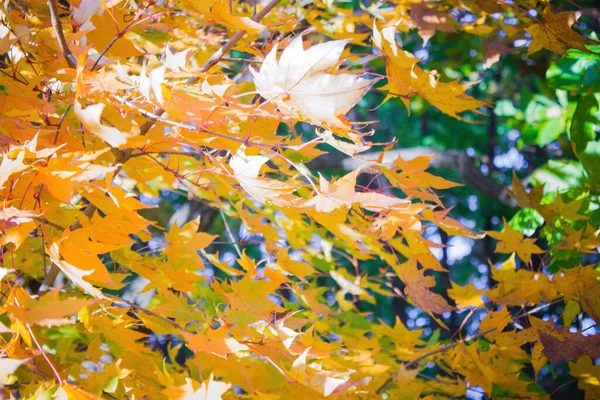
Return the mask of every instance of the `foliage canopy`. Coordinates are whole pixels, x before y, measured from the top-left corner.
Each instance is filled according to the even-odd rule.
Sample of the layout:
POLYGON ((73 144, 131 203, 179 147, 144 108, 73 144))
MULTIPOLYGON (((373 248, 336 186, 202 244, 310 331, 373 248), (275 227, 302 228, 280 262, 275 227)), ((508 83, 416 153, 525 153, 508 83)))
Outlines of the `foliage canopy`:
POLYGON ((558 394, 600 398, 599 337, 595 325, 600 319, 600 272, 596 269, 600 214, 600 143, 597 139, 600 78, 600 44, 597 40, 598 14, 570 1, 563 4, 540 1, 332 1, 126 0, 4 1, 0 26, 1 236, 0 376, 10 398, 75 398, 188 399, 322 397, 410 399, 460 397, 545 398, 558 394), (479 266, 448 262, 449 243, 482 243, 479 266), (502 167, 493 154, 501 139, 518 154, 530 151, 531 169, 502 167), (465 205, 472 197, 505 220, 492 223, 489 213, 472 223, 465 205), (487 160, 479 153, 488 143, 487 160))

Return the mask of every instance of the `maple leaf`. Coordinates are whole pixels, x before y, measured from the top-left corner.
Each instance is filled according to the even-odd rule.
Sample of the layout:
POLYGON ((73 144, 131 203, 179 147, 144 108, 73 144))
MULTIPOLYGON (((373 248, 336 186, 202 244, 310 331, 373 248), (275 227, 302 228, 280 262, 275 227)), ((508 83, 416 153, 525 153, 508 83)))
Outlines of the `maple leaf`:
POLYGON ((418 28, 418 32, 424 42, 424 47, 432 36, 433 37, 436 31, 449 32, 455 32, 454 26, 450 21, 454 22, 448 13, 441 12, 437 10, 418 3, 411 4, 410 18, 418 28))
POLYGON ((278 45, 274 46, 264 60, 259 71, 251 69, 257 90, 262 97, 273 102, 283 111, 291 113, 298 112, 312 122, 342 129, 348 129, 348 124, 339 118, 350 110, 371 87, 378 79, 366 79, 350 73, 330 73, 337 65, 348 40, 342 40, 332 41, 315 45, 305 50, 302 37, 298 36, 286 47, 277 62, 277 55, 278 45))
POLYGON ((28 298, 26 304, 23 304, 18 307, 14 305, 5 307, 5 310, 13 315, 13 317, 26 324, 35 324, 45 326, 56 326, 69 323, 71 322, 63 317, 74 315, 79 312, 84 306, 94 304, 90 300, 79 298, 73 298, 59 299, 59 290, 53 290, 36 299, 28 298))
POLYGON ((495 329, 498 331, 502 331, 508 324, 512 322, 512 317, 505 306, 502 310, 489 312, 488 314, 482 322, 479 328, 483 331, 491 329, 495 329))
MULTIPOLYGON (((126 29, 130 15, 127 7, 111 7, 109 11, 105 11, 101 8, 94 13, 90 19, 91 24, 87 25, 88 30, 85 34, 88 43, 92 43, 94 47, 97 51, 101 52, 107 49, 106 56, 113 58, 139 56, 143 54, 123 33, 126 33, 126 29), (122 39, 115 42, 110 46, 109 45, 117 36, 122 39)), ((78 62, 78 67, 84 67, 86 62, 78 62)), ((93 4, 98 4, 95 2, 90 2, 93 4)), ((108 5, 111 2, 107 2, 107 9, 108 5)))
POLYGON ((191 49, 187 49, 181 52, 173 53, 168 45, 165 49, 165 56, 163 62, 166 68, 174 72, 186 71, 186 65, 188 61, 189 57, 188 55, 191 49))
POLYGON ((16 249, 20 246, 26 240, 28 236, 35 228, 36 224, 32 219, 40 216, 30 211, 20 210, 12 206, 10 207, 0 209, 0 230, 2 234, 0 237, 0 247, 9 243, 14 243, 16 249))
POLYGON ((527 208, 538 209, 543 196, 543 185, 537 186, 528 192, 521 181, 517 176, 515 171, 513 171, 513 176, 512 185, 510 191, 511 195, 517 200, 520 206, 527 208))
POLYGON ((588 355, 580 358, 577 362, 569 362, 569 374, 578 379, 578 388, 585 390, 586 400, 591 400, 599 398, 600 394, 600 370, 600 366, 596 365, 588 355))
POLYGON ((188 264, 194 265, 198 268, 202 268, 203 264, 198 252, 205 248, 218 237, 215 235, 210 235, 204 232, 198 232, 198 228, 201 220, 197 219, 189 222, 180 228, 175 222, 165 236, 168 244, 163 252, 168 258, 169 262, 175 267, 188 266, 188 264))
POLYGON ((479 234, 467 228, 459 222, 447 216, 449 215, 450 209, 446 210, 434 211, 431 209, 425 209, 423 212, 423 217, 427 220, 433 222, 442 229, 449 235, 456 235, 476 239, 482 239, 486 234, 479 234))
POLYGON ((461 83, 457 80, 453 82, 443 83, 439 81, 439 76, 436 71, 426 72, 416 65, 420 60, 410 53, 397 47, 395 39, 395 27, 387 27, 380 32, 375 24, 373 31, 373 40, 376 45, 383 53, 386 58, 386 70, 389 77, 388 82, 385 88, 389 91, 388 97, 400 97, 410 113, 410 98, 417 93, 424 98, 432 105, 450 116, 457 118, 459 113, 469 110, 475 110, 489 103, 477 100, 463 93, 475 83, 461 83))
POLYGON ((386 336, 393 340, 396 348, 396 355, 402 360, 409 360, 421 354, 422 350, 422 346, 426 343, 421 339, 422 335, 422 331, 418 329, 410 330, 403 324, 399 317, 397 317, 393 328, 386 324, 377 325, 372 327, 373 331, 386 336), (398 342, 397 338, 402 338, 402 340, 398 342))
POLYGON ((345 141, 339 140, 335 138, 333 132, 327 130, 322 132, 317 129, 316 134, 326 143, 344 153, 352 157, 359 153, 363 152, 371 148, 371 144, 359 143, 350 143, 345 141))
POLYGON ((8 181, 13 173, 17 173, 25 170, 29 167, 23 163, 25 157, 25 153, 24 149, 18 153, 14 158, 9 156, 8 154, 4 154, 0 166, 0 189, 4 188, 5 183, 8 181))
POLYGON ((242 344, 234 338, 229 336, 227 326, 223 324, 220 328, 216 329, 209 328, 207 331, 201 333, 193 334, 184 333, 183 335, 190 349, 214 354, 220 357, 226 358, 229 354, 233 354, 242 351, 248 351, 249 349, 246 345, 242 344))
POLYGON ((545 252, 541 248, 534 244, 537 239, 524 238, 524 234, 516 231, 504 220, 504 232, 500 232, 488 231, 487 234, 491 237, 500 241, 496 247, 496 252, 501 253, 511 253, 516 252, 520 259, 526 263, 530 262, 532 254, 541 254, 545 252))
MULTIPOLYGON (((479 0, 462 5, 469 15, 457 17, 457 2, 387 2, 183 0, 184 12, 173 12, 164 1, 145 4, 122 0, 76 0, 67 14, 56 0, 5 11, 0 29, 0 54, 4 53, 0 83, 0 191, 4 199, 0 212, 0 279, 4 293, 0 371, 6 397, 76 399, 155 397, 201 399, 242 396, 265 399, 335 396, 401 399, 428 396, 460 398, 477 385, 489 396, 544 397, 527 376, 532 369, 536 382, 549 362, 569 363, 569 368, 552 368, 557 379, 586 391, 586 398, 600 398, 598 335, 592 330, 568 332, 588 320, 600 321, 600 273, 588 255, 600 246, 594 176, 590 171, 594 150, 594 100, 594 55, 582 54, 594 42, 571 31, 576 15, 546 4, 541 24, 531 24, 532 2, 507 3, 479 0), (388 97, 399 96, 408 108, 414 95, 453 118, 487 104, 464 94, 472 83, 447 82, 435 71, 424 71, 419 59, 396 45, 396 27, 410 42, 417 33, 427 41, 438 30, 443 43, 428 47, 429 59, 449 73, 474 73, 508 53, 528 51, 514 45, 528 31, 533 37, 530 54, 542 47, 569 55, 569 60, 535 63, 535 74, 559 77, 551 89, 569 89, 569 96, 560 96, 561 106, 572 111, 570 143, 586 170, 575 160, 549 180, 546 167, 535 174, 537 186, 528 191, 516 177, 511 188, 520 205, 536 211, 519 213, 519 224, 544 217, 543 237, 549 248, 542 269, 517 268, 516 255, 527 261, 541 251, 534 239, 507 228, 489 235, 499 240, 496 253, 512 252, 500 269, 491 264, 488 287, 436 285, 436 276, 446 272, 447 259, 434 252, 449 245, 430 236, 434 229, 476 240, 483 236, 453 219, 434 190, 461 186, 426 171, 433 156, 413 157, 423 149, 406 149, 393 161, 395 141, 384 143, 386 130, 408 146, 416 128, 389 104, 378 111, 369 108, 378 94, 365 95, 377 80, 354 71, 376 71, 385 60, 388 97), (451 321, 465 307, 473 307, 463 325, 468 330, 472 315, 487 311, 477 333, 445 339, 428 319, 413 318, 413 312, 429 314, 436 322, 438 313, 452 312, 451 321), (312 158, 328 157, 346 172, 330 181, 322 172, 318 189, 311 179, 312 158), (381 132, 370 131, 365 120, 352 124, 343 116, 359 103, 358 117, 379 115, 381 132), (397 295, 415 306, 405 325, 389 305, 397 295), (179 224, 170 228, 169 215, 181 194, 184 208, 202 213, 175 218, 179 224), (534 317, 541 309, 564 325, 563 329, 534 317), (232 224, 210 223, 214 209, 219 207, 232 224), (310 45, 294 32, 300 20, 309 29, 310 45), (467 35, 482 36, 483 45, 467 51, 467 35), (375 175, 366 188, 356 183, 362 171, 375 175), (373 17, 377 22, 372 43, 366 43, 373 17), (125 302, 104 294, 103 289, 120 292, 125 302), (298 122, 318 125, 315 135, 298 122), (38 293, 29 283, 44 279, 38 293), (419 367, 434 363, 425 376, 419 367), (364 154, 372 145, 385 150, 364 154), (396 285, 390 266, 404 286, 396 285), (246 65, 263 65, 250 73, 246 65)), ((498 127, 517 128, 527 119, 527 136, 546 131, 532 122, 552 114, 536 107, 549 92, 542 81, 533 86, 533 100, 504 89, 530 83, 531 66, 521 63, 520 74, 506 80, 483 74, 482 90, 507 94, 507 103, 497 106, 498 127)), ((437 136, 423 139, 429 144, 462 129, 457 121, 445 126, 435 113, 420 118, 424 136, 433 127, 437 136)), ((466 149, 474 139, 467 134, 459 144, 466 149)))
POLYGON ((59 245, 53 242, 48 250, 48 254, 53 263, 58 266, 65 275, 86 293, 98 299, 104 299, 105 297, 100 290, 96 288, 90 283, 83 278, 93 273, 93 271, 82 270, 62 259, 59 253, 59 245))
POLYGON ((183 0, 183 4, 191 9, 201 13, 205 16, 212 19, 217 23, 239 30, 245 31, 251 34, 257 35, 265 30, 265 26, 247 17, 238 17, 233 15, 231 11, 231 3, 227 0, 183 0))
POLYGON ((178 387, 165 390, 164 392, 170 399, 185 400, 218 400, 222 399, 222 395, 230 389, 232 385, 222 381, 215 381, 212 373, 208 380, 201 383, 201 384, 189 378, 186 378, 186 384, 178 387))
POLYGON ((565 361, 570 361, 585 355, 596 358, 600 356, 600 348, 598 345, 600 342, 600 336, 595 335, 589 336, 585 336, 578 332, 571 333, 570 331, 556 328, 549 328, 545 329, 538 329, 540 340, 544 347, 543 353, 553 365, 565 361))
POLYGON ((531 362, 534 369, 536 380, 542 368, 547 364, 548 360, 543 354, 543 346, 541 342, 536 342, 534 345, 531 358, 531 362))
POLYGON ((242 145, 235 154, 231 158, 229 164, 234 173, 234 177, 240 184, 253 198, 261 203, 271 203, 282 206, 290 205, 295 200, 295 196, 291 195, 298 187, 277 180, 258 177, 261 167, 271 158, 257 155, 256 156, 246 155, 245 151, 246 147, 242 145))
POLYGON ((320 364, 316 363, 307 364, 307 357, 311 348, 307 348, 293 363, 289 373, 291 377, 298 382, 315 390, 325 396, 332 394, 337 388, 349 381, 350 377, 355 371, 351 370, 345 371, 332 371, 324 370, 320 364))
POLYGON ((344 207, 348 208, 355 204, 357 204, 364 208, 376 212, 402 205, 404 206, 410 203, 406 200, 379 193, 355 192, 356 180, 362 169, 361 167, 333 182, 329 182, 320 174, 320 192, 312 198, 304 202, 303 207, 315 207, 318 212, 328 213, 334 210, 344 207))
POLYGON ((457 285, 452 281, 452 288, 448 290, 449 297, 453 299, 459 309, 470 307, 482 307, 484 303, 481 297, 483 295, 483 291, 476 289, 471 282, 466 286, 457 285))
POLYGON ((343 310, 349 310, 354 307, 353 303, 345 299, 345 295, 349 293, 353 295, 358 296, 362 299, 366 295, 366 291, 360 286, 361 278, 357 277, 352 281, 347 277, 345 276, 346 274, 344 270, 336 271, 331 269, 330 275, 336 282, 340 286, 342 290, 338 291, 335 296, 338 303, 343 310))
POLYGON ((528 56, 544 48, 560 55, 567 55, 567 49, 572 48, 588 52, 590 51, 583 44, 598 44, 599 42, 584 37, 574 31, 571 27, 579 16, 579 12, 571 12, 565 11, 554 13, 551 6, 547 5, 544 10, 542 16, 542 22, 538 24, 534 24, 525 29, 532 35, 532 41, 527 52, 528 56))
POLYGON ((128 132, 123 132, 114 127, 103 125, 100 120, 102 115, 102 112, 106 105, 102 103, 93 104, 83 109, 78 100, 75 100, 74 112, 77 116, 87 131, 99 137, 113 147, 117 148, 124 147, 130 138, 136 135, 136 133, 128 132))
POLYGON ((435 280, 433 276, 425 276, 423 270, 419 270, 415 259, 411 259, 402 265, 399 276, 406 285, 404 291, 413 304, 430 313, 442 314, 454 310, 442 296, 433 292, 429 289, 435 286, 435 280))
POLYGON ((0 382, 4 382, 7 377, 15 372, 18 368, 29 360, 29 358, 22 359, 0 358, 0 382))

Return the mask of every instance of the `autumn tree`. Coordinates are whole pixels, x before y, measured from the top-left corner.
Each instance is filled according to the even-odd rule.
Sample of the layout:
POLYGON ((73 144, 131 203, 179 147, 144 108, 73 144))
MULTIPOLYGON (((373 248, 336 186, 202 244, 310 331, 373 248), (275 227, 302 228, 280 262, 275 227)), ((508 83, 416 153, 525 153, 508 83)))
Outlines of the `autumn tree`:
POLYGON ((336 396, 359 399, 600 397, 600 351, 596 325, 600 318, 600 274, 597 270, 600 215, 599 69, 598 10, 570 1, 344 1, 128 0, 8 1, 3 3, 0 32, 1 208, 0 331, 3 340, 0 372, 5 398, 124 399, 316 398, 336 396), (450 262, 449 250, 468 242, 472 265, 450 262), (522 162, 519 166, 501 161, 496 151, 503 146, 522 162))

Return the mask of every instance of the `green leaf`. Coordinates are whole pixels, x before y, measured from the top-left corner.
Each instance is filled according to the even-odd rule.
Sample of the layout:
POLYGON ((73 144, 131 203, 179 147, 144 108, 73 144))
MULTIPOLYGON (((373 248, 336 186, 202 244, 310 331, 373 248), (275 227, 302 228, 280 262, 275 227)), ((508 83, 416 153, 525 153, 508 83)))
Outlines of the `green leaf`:
POLYGON ((576 154, 585 149, 587 144, 595 139, 595 128, 598 121, 594 115, 598 110, 599 106, 596 97, 593 95, 587 95, 579 100, 573 116, 570 128, 570 134, 573 145, 574 151, 576 154))
POLYGON ((593 142, 588 142, 584 152, 578 154, 578 156, 589 177, 591 182, 596 184, 600 182, 600 142, 597 141, 593 142))
POLYGON ((537 211, 532 209, 520 209, 513 217, 508 223, 516 230, 523 233, 527 236, 533 235, 537 228, 543 225, 544 219, 541 214, 537 211))
POLYGON ((568 52, 568 57, 564 57, 558 62, 550 66, 546 73, 546 78, 553 87, 566 90, 578 90, 584 88, 586 92, 592 92, 600 89, 600 55, 588 53, 579 50, 571 49, 568 52))
POLYGON ((558 191, 563 192, 577 188, 581 188, 584 184, 586 180, 586 172, 581 163, 576 161, 566 160, 550 160, 546 165, 535 171, 532 177, 533 181, 537 184, 544 184, 544 193, 549 193, 558 191))

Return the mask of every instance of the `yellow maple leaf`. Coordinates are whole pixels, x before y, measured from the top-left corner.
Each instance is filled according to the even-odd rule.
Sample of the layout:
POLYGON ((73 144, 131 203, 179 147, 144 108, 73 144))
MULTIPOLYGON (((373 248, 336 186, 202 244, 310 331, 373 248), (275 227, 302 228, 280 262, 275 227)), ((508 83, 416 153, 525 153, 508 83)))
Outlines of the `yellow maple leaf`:
POLYGON ((223 324, 222 326, 216 329, 209 328, 204 332, 196 334, 186 333, 188 332, 182 334, 186 340, 188 347, 194 351, 200 351, 214 354, 220 357, 226 358, 227 355, 236 353, 240 351, 247 351, 249 348, 232 337, 228 333, 227 325, 223 324))
POLYGON ((125 146, 130 138, 138 134, 134 132, 123 132, 116 128, 111 126, 107 126, 101 123, 102 112, 106 105, 102 103, 93 104, 83 108, 78 100, 75 100, 74 112, 81 122, 87 131, 99 137, 113 147, 119 148, 125 146))
POLYGON ((469 110, 475 110, 489 103, 477 100, 465 94, 466 89, 476 83, 461 83, 457 80, 452 82, 444 83, 439 81, 439 74, 435 71, 425 72, 417 64, 420 60, 410 53, 398 47, 395 40, 395 27, 388 27, 379 31, 375 24, 373 31, 373 40, 375 44, 383 53, 386 58, 386 69, 388 77, 388 83, 385 88, 389 91, 388 97, 400 97, 409 111, 410 98, 417 94, 423 97, 432 105, 450 116, 457 118, 459 113, 469 110))
POLYGON ((84 279, 84 277, 90 275, 94 271, 82 270, 60 258, 59 249, 59 245, 56 243, 52 243, 50 247, 47 251, 52 262, 59 267, 64 274, 78 287, 88 294, 99 299, 105 298, 101 291, 93 286, 93 285, 84 279))
POLYGON ((215 381, 212 373, 208 380, 201 383, 201 384, 189 378, 186 378, 186 384, 182 386, 169 388, 162 392, 170 399, 181 400, 218 400, 222 399, 223 394, 229 390, 233 386, 229 383, 221 381, 215 381))
POLYGON ((9 156, 9 154, 3 154, 1 163, 0 164, 0 189, 3 188, 5 183, 10 179, 11 175, 25 170, 29 168, 29 166, 23 163, 25 156, 25 150, 26 149, 22 148, 17 154, 13 156, 9 156))
POLYGON ((324 396, 328 396, 345 383, 349 381, 350 377, 355 371, 351 370, 343 371, 331 371, 323 369, 321 365, 317 363, 308 364, 307 359, 310 349, 308 347, 293 363, 289 375, 298 382, 320 393, 324 396))
POLYGON ((470 307, 482 307, 484 303, 481 297, 484 294, 483 291, 476 289, 472 283, 470 283, 466 286, 461 286, 456 284, 452 281, 452 288, 448 290, 449 297, 453 299, 459 309, 470 307))
POLYGON ((521 181, 517 176, 515 171, 513 171, 513 177, 512 184, 510 190, 511 196, 515 198, 518 202, 520 206, 526 208, 539 209, 540 205, 543 195, 543 185, 536 186, 528 192, 525 187, 521 181))
POLYGON ((213 242, 217 236, 197 231, 200 224, 199 218, 189 222, 180 228, 176 223, 172 225, 169 231, 165 236, 168 244, 163 252, 168 258, 169 262, 173 268, 177 268, 183 266, 189 267, 193 266, 199 269, 204 266, 198 252, 205 248, 213 242))
POLYGON ((456 220, 453 219, 447 216, 451 209, 446 210, 434 211, 428 208, 423 211, 423 217, 427 220, 433 222, 449 235, 456 235, 476 239, 482 239, 486 234, 479 234, 469 229, 456 220))
POLYGON ((251 18, 243 16, 233 16, 231 8, 231 3, 227 0, 183 0, 183 4, 187 7, 202 14, 207 18, 214 20, 217 23, 234 29, 246 31, 247 33, 257 35, 264 31, 266 27, 264 25, 254 21, 251 18))
POLYGON ((584 37, 574 31, 571 27, 578 18, 578 13, 565 11, 556 13, 553 12, 551 6, 547 5, 543 12, 541 23, 529 26, 526 31, 532 35, 532 40, 527 53, 528 56, 544 48, 560 55, 567 55, 567 49, 572 48, 588 52, 590 51, 583 44, 598 44, 599 42, 584 37))
POLYGON ((14 243, 15 248, 19 248, 23 242, 27 239, 29 235, 35 228, 36 224, 32 219, 39 216, 29 211, 19 210, 14 207, 0 208, 0 246, 3 246, 9 243, 14 243))
POLYGON ((524 234, 516 231, 504 220, 504 232, 487 231, 487 234, 493 238, 500 241, 497 245, 496 252, 501 253, 511 253, 516 252, 520 259, 526 263, 530 262, 532 254, 540 254, 545 252, 535 244, 536 239, 524 238, 524 234))
POLYGON ((106 56, 113 58, 139 56, 143 54, 140 50, 135 47, 132 42, 128 40, 128 35, 119 35, 126 27, 131 16, 127 7, 113 7, 110 11, 106 11, 100 14, 94 15, 91 19, 94 29, 86 33, 87 43, 93 46, 99 53, 107 49, 106 56), (112 42, 118 34, 120 38, 113 43, 112 42))
POLYGON ((92 301, 82 298, 73 298, 59 299, 59 290, 54 290, 35 299, 31 297, 27 298, 25 304, 20 304, 20 306, 11 305, 3 308, 15 318, 26 324, 35 324, 50 327, 70 323, 70 321, 63 318, 78 313, 85 305, 92 304, 92 301))
POLYGON ((483 331, 490 329, 495 329, 498 331, 502 331, 508 324, 512 322, 512 317, 505 306, 502 310, 489 312, 485 318, 482 322, 480 326, 480 330, 483 331))
POLYGON ((452 311, 456 308, 449 305, 447 301, 440 295, 429 290, 435 286, 435 278, 432 276, 424 276, 424 270, 419 270, 415 259, 413 258, 403 264, 398 275, 404 282, 406 286, 404 290, 406 295, 408 296, 412 303, 429 313, 441 314, 452 311))

